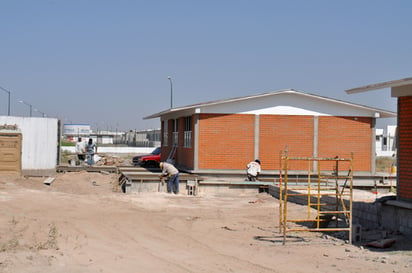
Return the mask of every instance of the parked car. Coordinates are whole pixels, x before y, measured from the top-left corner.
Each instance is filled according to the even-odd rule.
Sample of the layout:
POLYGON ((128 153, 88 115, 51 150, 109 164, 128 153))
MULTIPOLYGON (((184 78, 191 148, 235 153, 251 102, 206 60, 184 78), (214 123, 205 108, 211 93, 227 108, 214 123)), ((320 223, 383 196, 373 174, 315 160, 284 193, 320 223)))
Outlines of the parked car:
POLYGON ((135 166, 140 165, 146 167, 151 166, 158 167, 160 162, 161 156, 161 147, 156 147, 150 154, 134 156, 132 159, 132 164, 135 166))

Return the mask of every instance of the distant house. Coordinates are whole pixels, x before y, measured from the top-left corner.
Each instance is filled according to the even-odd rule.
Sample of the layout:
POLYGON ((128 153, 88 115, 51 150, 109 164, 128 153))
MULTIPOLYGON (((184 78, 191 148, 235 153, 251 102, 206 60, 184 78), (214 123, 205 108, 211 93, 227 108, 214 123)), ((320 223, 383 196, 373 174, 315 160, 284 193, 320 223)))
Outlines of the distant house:
POLYGON ((396 145, 396 131, 397 126, 395 125, 389 125, 384 129, 376 129, 376 155, 379 156, 391 157, 395 155, 397 150, 396 145))
POLYGON ((64 137, 73 141, 76 141, 78 137, 86 137, 90 135, 91 133, 91 126, 88 124, 63 124, 62 133, 62 134, 64 137))
MULTIPOLYGON (((315 157, 350 157, 353 151, 355 170, 369 173, 375 171, 375 121, 377 117, 395 117, 396 113, 297 91, 291 89, 255 95, 208 102, 169 109, 146 117, 144 119, 160 118, 161 122, 162 146, 162 160, 173 159, 178 167, 196 173, 244 170, 247 163, 252 160, 260 158, 264 170, 279 170, 279 152, 287 149, 290 156, 315 157)), ((295 165, 294 170, 307 170, 307 166, 295 165)))

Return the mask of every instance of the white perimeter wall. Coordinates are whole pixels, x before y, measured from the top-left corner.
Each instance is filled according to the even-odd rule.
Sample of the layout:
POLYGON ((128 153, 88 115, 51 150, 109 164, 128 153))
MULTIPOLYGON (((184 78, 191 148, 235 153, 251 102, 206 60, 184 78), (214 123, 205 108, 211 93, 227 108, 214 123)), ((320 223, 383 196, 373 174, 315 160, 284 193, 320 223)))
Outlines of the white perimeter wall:
POLYGON ((22 170, 36 170, 55 169, 57 163, 58 147, 59 142, 58 133, 58 119, 52 118, 29 117, 0 116, 0 124, 12 125, 16 124, 22 134, 22 170))
MULTIPOLYGON (((98 146, 97 150, 97 154, 137 154, 135 155, 142 154, 148 154, 152 152, 156 147, 99 147, 99 145, 96 146, 98 146)), ((75 153, 75 147, 73 146, 62 146, 61 149, 63 151, 67 151, 71 153, 75 153)))

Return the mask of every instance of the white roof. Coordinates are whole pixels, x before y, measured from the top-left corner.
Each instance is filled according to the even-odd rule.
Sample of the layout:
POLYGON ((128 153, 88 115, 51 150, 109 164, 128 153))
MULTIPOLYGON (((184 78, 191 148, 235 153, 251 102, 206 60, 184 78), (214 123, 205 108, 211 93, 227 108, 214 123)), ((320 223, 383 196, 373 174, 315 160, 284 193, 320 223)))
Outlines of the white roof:
POLYGON ((396 113, 384 110, 347 102, 326 97, 305 93, 291 89, 253 95, 221 100, 212 101, 184 106, 170 109, 144 117, 144 119, 150 119, 165 116, 172 118, 190 115, 194 113, 223 113, 232 114, 236 113, 249 114, 268 114, 291 115, 309 115, 350 116, 390 117, 396 117, 396 113))

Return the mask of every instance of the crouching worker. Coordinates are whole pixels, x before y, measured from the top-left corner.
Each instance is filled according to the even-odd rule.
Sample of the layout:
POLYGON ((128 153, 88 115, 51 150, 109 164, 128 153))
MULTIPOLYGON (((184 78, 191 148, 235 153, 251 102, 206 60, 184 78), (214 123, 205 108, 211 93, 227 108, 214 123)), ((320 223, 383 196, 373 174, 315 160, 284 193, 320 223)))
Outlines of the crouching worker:
POLYGON ((162 173, 160 176, 161 180, 164 177, 169 177, 169 179, 167 185, 167 189, 168 193, 171 193, 172 191, 176 194, 180 193, 179 192, 179 172, 176 167, 169 163, 165 162, 160 162, 160 166, 162 173))
POLYGON ((254 181, 258 180, 258 177, 261 171, 261 163, 259 159, 255 159, 257 160, 251 162, 248 164, 247 165, 247 179, 250 181, 254 181))

